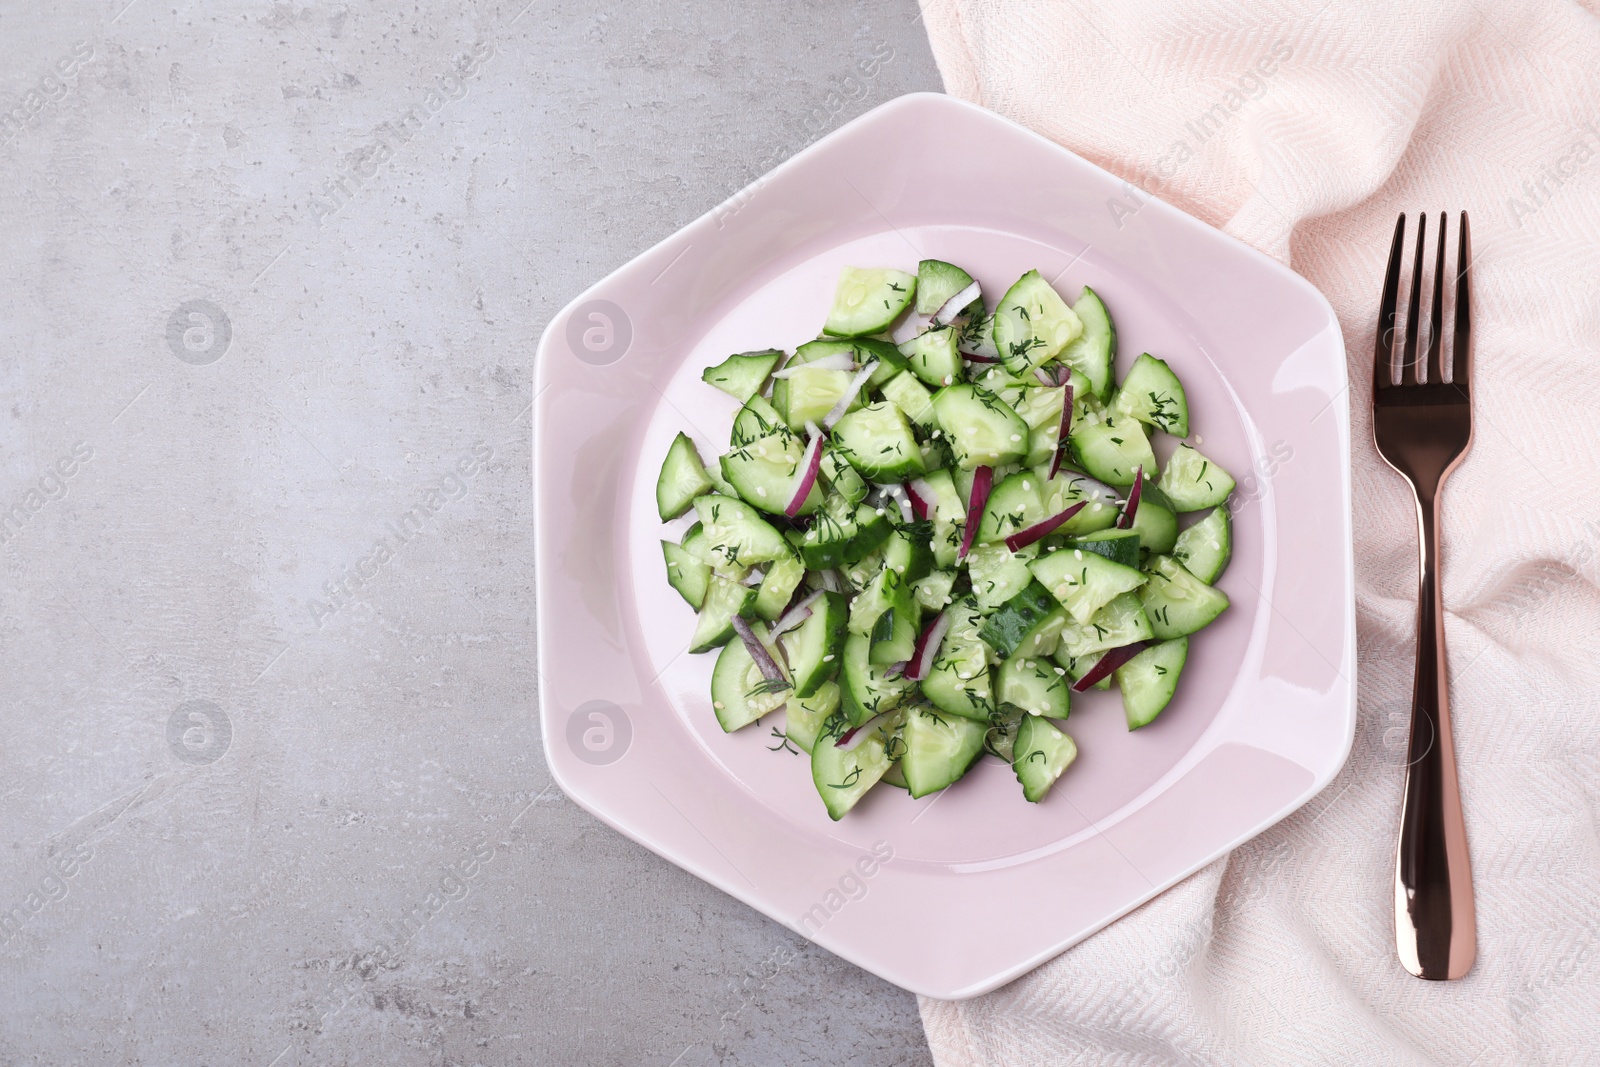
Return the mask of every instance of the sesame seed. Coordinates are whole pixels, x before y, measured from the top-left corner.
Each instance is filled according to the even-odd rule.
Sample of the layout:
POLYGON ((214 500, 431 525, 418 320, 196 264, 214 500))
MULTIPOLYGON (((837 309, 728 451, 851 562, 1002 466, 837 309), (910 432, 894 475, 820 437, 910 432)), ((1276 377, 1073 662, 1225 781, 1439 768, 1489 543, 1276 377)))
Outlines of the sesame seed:
POLYGON ((713 707, 718 710, 725 710, 725 704, 720 701, 713 701, 713 707))
POLYGON ((823 657, 823 662, 829 662, 833 661, 835 657, 834 654, 828 654, 823 657))
POLYGON ((1065 669, 1059 666, 1053 668, 1055 672, 1060 676, 1064 676, 1066 673, 1065 669))
POLYGON ((948 386, 952 384, 953 380, 952 376, 947 375, 942 379, 943 385, 948 386))
POLYGON ((757 495, 761 497, 765 497, 768 495, 765 487, 757 487, 756 490, 757 495))
POLYGON ((1030 481, 1024 480, 1023 487, 1024 491, 1031 491, 1032 487, 1030 481))
POLYGON ((1017 434, 1013 434, 1009 439, 1013 442, 1019 442, 1022 440, 1021 435, 1017 434))
POLYGON ((1081 549, 1074 549, 1074 560, 1083 560, 1083 553, 1081 549))

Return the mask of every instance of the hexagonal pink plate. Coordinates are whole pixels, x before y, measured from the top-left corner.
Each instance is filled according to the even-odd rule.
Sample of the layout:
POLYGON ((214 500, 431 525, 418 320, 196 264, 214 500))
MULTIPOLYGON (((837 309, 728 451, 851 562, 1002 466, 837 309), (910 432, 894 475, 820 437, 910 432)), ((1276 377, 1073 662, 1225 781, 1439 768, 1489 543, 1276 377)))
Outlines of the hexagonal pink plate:
POLYGON ((1028 971, 1289 814, 1320 790, 1344 761, 1354 733, 1355 655, 1345 358, 1339 325, 1323 296, 1286 268, 1001 117, 935 93, 892 101, 843 128, 594 286, 553 320, 539 347, 534 444, 542 730, 552 774, 570 797, 621 832, 854 963, 912 991, 944 999, 974 996, 1028 971), (1068 727, 1082 755, 1041 805, 1025 803, 1009 767, 987 758, 951 790, 918 800, 881 786, 839 824, 827 819, 802 757, 768 749, 770 721, 724 736, 708 704, 712 656, 686 655, 693 614, 665 581, 659 539, 679 536, 688 519, 664 527, 655 516, 653 484, 671 436, 686 429, 708 458, 726 449, 735 403, 698 380, 702 369, 739 350, 796 346, 817 333, 841 265, 893 265, 912 271, 923 257, 951 260, 976 274, 991 304, 1021 272, 1036 267, 1070 299, 1088 282, 1107 300, 1120 336, 1120 372, 1143 350, 1165 357, 1184 380, 1202 449, 1237 476, 1235 555, 1220 583, 1233 607, 1194 641, 1176 700, 1152 726, 1129 734, 1114 692, 1076 700, 1068 727))

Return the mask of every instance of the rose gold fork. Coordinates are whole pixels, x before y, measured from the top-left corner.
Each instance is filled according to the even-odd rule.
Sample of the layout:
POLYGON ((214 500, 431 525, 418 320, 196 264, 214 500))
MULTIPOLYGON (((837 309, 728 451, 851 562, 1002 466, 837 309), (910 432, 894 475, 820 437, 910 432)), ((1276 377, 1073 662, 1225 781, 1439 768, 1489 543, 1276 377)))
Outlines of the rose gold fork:
POLYGON ((1395 881, 1396 948, 1404 968, 1421 979, 1459 979, 1471 969, 1476 953, 1475 915, 1468 846, 1457 777, 1449 707, 1448 675, 1438 571, 1440 488, 1470 446, 1472 434, 1470 324, 1470 240, 1467 214, 1461 213, 1456 260, 1454 330, 1450 356, 1451 381, 1445 382, 1441 360, 1447 216, 1441 212, 1425 365, 1419 365, 1417 353, 1427 216, 1419 216, 1399 384, 1393 377, 1393 345, 1406 216, 1397 220, 1381 301, 1374 373, 1374 439, 1380 455, 1412 485, 1418 506, 1420 571, 1413 703, 1395 881))

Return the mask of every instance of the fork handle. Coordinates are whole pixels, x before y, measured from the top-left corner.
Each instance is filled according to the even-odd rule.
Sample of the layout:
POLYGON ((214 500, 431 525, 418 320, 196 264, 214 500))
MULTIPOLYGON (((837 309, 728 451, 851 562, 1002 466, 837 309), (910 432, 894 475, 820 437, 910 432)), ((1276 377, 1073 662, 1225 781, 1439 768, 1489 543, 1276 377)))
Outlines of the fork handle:
POLYGON ((1476 953, 1475 911, 1467 839, 1459 790, 1450 717, 1447 663, 1438 572, 1439 491, 1424 494, 1418 489, 1420 569, 1415 674, 1409 744, 1395 876, 1395 919, 1397 952, 1407 971, 1423 979, 1442 980, 1462 977, 1471 969, 1476 953))

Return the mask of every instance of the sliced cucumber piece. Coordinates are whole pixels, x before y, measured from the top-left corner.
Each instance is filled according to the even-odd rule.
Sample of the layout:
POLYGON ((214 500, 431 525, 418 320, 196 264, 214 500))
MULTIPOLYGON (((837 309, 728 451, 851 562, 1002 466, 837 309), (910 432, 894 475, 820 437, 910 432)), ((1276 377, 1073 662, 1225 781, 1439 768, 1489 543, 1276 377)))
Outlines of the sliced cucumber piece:
POLYGON ((697 497, 709 492, 713 485, 691 439, 680 431, 670 446, 659 474, 656 490, 656 500, 661 521, 669 521, 685 513, 697 497))
POLYGON ((898 351, 906 359, 915 375, 930 386, 940 388, 954 384, 962 378, 962 363, 958 348, 959 335, 955 327, 946 325, 932 328, 899 345, 898 351))
POLYGON ((857 337, 878 333, 888 328, 912 302, 917 284, 917 276, 891 268, 865 268, 845 267, 841 273, 824 329, 825 334, 836 337, 857 337))
POLYGON ((938 426, 932 405, 932 395, 913 373, 902 372, 893 376, 881 388, 882 396, 901 410, 910 421, 927 433, 938 426))
POLYGON ((873 338, 858 338, 847 340, 824 339, 812 341, 800 346, 795 352, 794 363, 808 363, 827 356, 843 354, 850 356, 860 367, 876 361, 879 365, 867 381, 868 388, 878 388, 892 376, 909 369, 909 364, 892 343, 873 338))
POLYGON ((1048 282, 1035 269, 1023 275, 1006 293, 996 309, 993 328, 994 342, 1007 369, 1014 375, 1020 376, 1056 357, 1083 332, 1083 323, 1048 282))
POLYGON ((1028 564, 1039 555, 1038 546, 1028 546, 1019 552, 1013 553, 1002 543, 975 546, 968 554, 966 561, 973 596, 978 606, 986 611, 998 608, 1022 591, 1033 580, 1028 564))
POLYGON ((772 562, 768 567, 758 588, 754 611, 759 618, 769 622, 775 621, 782 615, 805 576, 805 568, 798 556, 792 555, 772 562))
POLYGON ((761 517, 755 508, 739 499, 713 495, 698 497, 694 503, 714 565, 718 557, 731 566, 745 566, 780 559, 791 555, 790 547, 781 534, 761 517))
POLYGON ((934 524, 933 543, 936 564, 943 568, 955 567, 963 536, 967 510, 948 469, 931 470, 921 481, 931 498, 928 502, 934 524))
POLYGON ((1078 549, 1069 549, 1046 554, 1032 563, 1030 569, 1034 576, 1071 614, 1078 623, 1086 623, 1106 604, 1118 595, 1138 588, 1146 583, 1146 575, 1137 569, 1114 562, 1099 554, 1078 549))
POLYGON ((908 585, 903 588, 889 611, 880 616, 873 630, 870 662, 875 666, 887 667, 893 664, 903 664, 914 655, 917 639, 920 632, 921 612, 908 585))
POLYGON ((698 612, 703 603, 711 577, 711 568, 682 546, 663 540, 662 545, 669 584, 682 595, 687 603, 698 612))
POLYGON ((742 403, 746 402, 759 392, 766 379, 783 355, 783 351, 771 349, 732 355, 720 365, 706 369, 702 375, 703 381, 733 396, 742 403))
POLYGON ((726 644, 735 636, 731 620, 736 615, 748 615, 753 607, 756 596, 756 590, 713 574, 697 619, 695 631, 691 637, 689 651, 693 653, 701 653, 726 644))
POLYGON ((1139 567, 1141 540, 1139 534, 1134 530, 1107 529, 1064 541, 1060 546, 1061 550, 1079 549, 1095 553, 1122 565, 1135 568, 1139 567))
MULTIPOLYGON (((997 360, 1000 355, 993 341, 993 314, 986 313, 980 304, 966 319, 958 345, 960 351, 997 360)), ((974 364, 973 370, 979 369, 982 364, 974 364)))
POLYGON ((1085 503, 1085 507, 1056 529, 1055 534, 1065 536, 1079 536, 1113 527, 1119 515, 1118 496, 1114 490, 1080 473, 1063 468, 1053 480, 1048 477, 1049 470, 1047 465, 1033 469, 1044 487, 1043 511, 1047 515, 1054 515, 1081 501, 1085 503))
POLYGON ((834 492, 838 494, 852 505, 859 505, 869 493, 869 487, 852 466, 829 446, 825 446, 819 467, 820 478, 834 492))
MULTIPOLYGON (((1026 646, 1028 637, 1061 608, 1048 589, 1036 580, 1032 580, 1026 587, 1010 598, 984 622, 979 635, 1002 658, 1010 657, 1026 646)), ((997 699, 1006 700, 1002 693, 997 699)))
POLYGON ((710 567, 713 574, 734 581, 744 581, 751 568, 744 564, 730 564, 720 553, 714 553, 700 522, 696 522, 689 527, 680 543, 682 548, 696 559, 710 567))
POLYGON ((834 427, 831 440, 835 449, 867 480, 881 484, 901 482, 924 473, 920 450, 903 412, 891 402, 876 402, 843 416, 834 427))
POLYGON ((1140 591, 1140 597, 1151 622, 1154 638, 1166 640, 1193 633, 1208 625, 1230 605, 1225 593, 1203 582, 1188 571, 1171 556, 1152 556, 1149 565, 1149 581, 1140 591))
POLYGON ((919 263, 917 275, 918 281, 916 300, 916 312, 922 315, 931 315, 973 283, 972 277, 962 269, 944 261, 926 258, 919 263))
POLYGON ((992 489, 974 539, 977 544, 1001 541, 1049 517, 1043 502, 1043 480, 1032 470, 1025 469, 1007 477, 992 489))
POLYGON ((1065 671, 1047 658, 1024 653, 1012 656, 1002 663, 997 673, 996 700, 1019 707, 1033 715, 1065 720, 1070 712, 1070 688, 1065 679, 1065 671))
MULTIPOLYGON (((1064 645, 1057 650, 1055 659, 1067 671, 1067 675, 1075 683, 1081 679, 1095 667, 1104 653, 1096 652, 1080 657, 1071 657, 1064 655, 1064 645)), ((1107 674, 1091 686, 1095 691, 1108 691, 1112 681, 1112 675, 1107 674)))
POLYGON ((930 573, 913 584, 914 597, 925 612, 934 613, 941 611, 953 601, 951 595, 957 575, 952 570, 939 570, 930 573))
POLYGON ((1114 671, 1122 698, 1128 728, 1132 730, 1146 725, 1155 719, 1172 699, 1186 661, 1188 637, 1179 637, 1149 646, 1114 671))
POLYGON ((916 798, 944 789, 962 777, 982 753, 987 724, 959 716, 939 713, 931 708, 916 706, 907 709, 905 725, 900 736, 904 746, 898 763, 911 796, 916 798))
MULTIPOLYGON (((784 432, 755 440, 722 456, 719 461, 723 476, 745 502, 765 512, 782 516, 797 486, 801 463, 805 458, 806 446, 792 434, 784 432)), ((809 515, 822 505, 824 494, 821 485, 815 481, 797 515, 809 515)))
POLYGON ((1036 803, 1042 800, 1051 788, 1077 756, 1077 748, 1071 737, 1060 731, 1047 719, 1033 715, 1023 715, 1018 726, 1013 748, 1013 767, 1027 800, 1036 803))
POLYGON ((913 683, 901 677, 885 677, 886 666, 871 663, 871 637, 850 633, 844 645, 841 679, 842 709, 852 726, 862 724, 876 715, 900 707, 913 683))
POLYGON ((834 743, 850 726, 841 712, 827 720, 811 751, 811 765, 814 784, 831 818, 836 821, 848 813, 892 766, 888 748, 903 723, 903 714, 893 715, 873 728, 866 737, 847 750, 834 743))
MULTIPOLYGON (((773 405, 782 415, 789 428, 797 433, 805 433, 807 422, 819 424, 850 389, 853 379, 852 372, 800 365, 791 376, 777 381, 773 391, 773 405)), ((859 393, 850 406, 852 410, 861 403, 862 397, 859 393)))
POLYGON ((880 617, 886 612, 892 610, 903 591, 908 585, 897 571, 882 567, 851 602, 848 629, 851 634, 871 636, 876 628, 880 617))
POLYGON ((1121 384, 1112 406, 1115 411, 1179 437, 1187 437, 1189 432, 1189 419, 1186 393, 1177 376, 1164 361, 1145 353, 1140 355, 1121 384))
POLYGON ((934 567, 934 558, 930 541, 931 523, 911 523, 897 526, 884 545, 884 566, 899 573, 905 583, 909 585, 917 582, 930 573, 934 567))
POLYGON ((1101 298, 1090 287, 1085 286, 1079 299, 1072 307, 1082 324, 1082 333, 1061 352, 1061 360, 1083 374, 1088 381, 1093 394, 1102 400, 1108 397, 1114 381, 1114 366, 1116 351, 1116 334, 1114 324, 1101 298))
POLYGON ((1015 409, 1029 427, 1028 450, 1025 462, 1029 467, 1048 466, 1054 456, 1059 439, 1060 422, 1064 403, 1065 387, 1051 388, 1026 388, 1015 409))
POLYGON ((1211 461, 1190 445, 1184 444, 1175 450, 1160 478, 1160 486, 1177 511, 1194 511, 1223 504, 1235 488, 1234 479, 1221 467, 1211 461))
POLYGON ((837 674, 846 639, 849 607, 845 594, 827 591, 811 607, 811 615, 794 630, 780 636, 779 641, 792 672, 795 697, 807 698, 817 693, 837 674))
POLYGON ((1141 467, 1147 472, 1156 469, 1156 460, 1143 425, 1132 418, 1108 416, 1099 421, 1088 421, 1072 429, 1069 438, 1073 453, 1081 467, 1091 476, 1112 486, 1128 487, 1133 484, 1136 469, 1141 467))
POLYGON ((735 418, 730 439, 731 448, 739 448, 757 440, 777 434, 791 434, 782 417, 766 398, 756 394, 747 401, 735 418))
MULTIPOLYGON (((722 648, 714 668, 710 687, 715 715, 725 732, 733 732, 784 706, 791 690, 786 677, 782 683, 767 682, 742 640, 731 640, 722 648)), ((758 622, 751 622, 752 630, 782 668, 782 661, 768 639, 766 627, 758 622)))
MULTIPOLYGON (((1171 552, 1178 538, 1178 526, 1175 512, 1145 495, 1141 500, 1131 530, 1138 534, 1141 552, 1145 554, 1171 552)), ((1143 492, 1148 493, 1153 486, 1147 484, 1143 492)))
POLYGON ((1170 550, 1174 558, 1197 578, 1209 585, 1215 583, 1225 569, 1231 558, 1231 519, 1227 510, 1220 506, 1215 508, 1202 519, 1178 535, 1170 550))
POLYGON ((786 705, 786 722, 784 731, 788 739, 804 752, 811 753, 826 720, 837 712, 840 702, 840 689, 834 682, 829 681, 822 684, 812 696, 804 698, 792 694, 786 705))
POLYGON ((934 410, 944 437, 949 440, 958 466, 970 472, 980 466, 991 466, 1020 461, 1026 455, 1029 430, 1027 424, 995 394, 976 386, 963 383, 943 388, 933 396, 934 410))
POLYGON ((1114 597, 1084 625, 1069 619, 1062 629, 1055 654, 1058 663, 1070 670, 1076 680, 1092 665, 1082 662, 1107 650, 1150 639, 1154 636, 1151 623, 1137 594, 1130 592, 1114 597))
POLYGON ((972 599, 962 599, 946 609, 951 615, 951 622, 929 676, 921 682, 923 695, 941 711, 986 723, 992 709, 991 683, 985 646, 978 632, 983 620, 972 599))
POLYGON ((829 569, 858 562, 880 547, 893 531, 892 523, 875 509, 862 505, 851 505, 841 497, 829 497, 813 518, 811 526, 804 533, 794 532, 792 536, 807 568, 816 570, 829 569))

